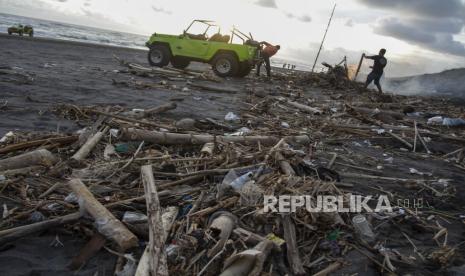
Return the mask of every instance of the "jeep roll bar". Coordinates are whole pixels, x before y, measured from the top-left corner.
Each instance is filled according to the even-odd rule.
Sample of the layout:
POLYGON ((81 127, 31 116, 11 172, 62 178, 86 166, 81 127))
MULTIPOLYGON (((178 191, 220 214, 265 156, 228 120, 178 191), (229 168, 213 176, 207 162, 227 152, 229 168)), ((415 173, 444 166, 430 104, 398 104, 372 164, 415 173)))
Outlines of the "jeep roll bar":
POLYGON ((197 22, 207 25, 207 27, 203 35, 206 35, 210 27, 218 27, 218 32, 222 31, 221 30, 220 26, 214 21, 208 20, 193 20, 190 24, 186 30, 184 30, 184 34, 186 34, 188 30, 192 27, 193 24, 197 22))

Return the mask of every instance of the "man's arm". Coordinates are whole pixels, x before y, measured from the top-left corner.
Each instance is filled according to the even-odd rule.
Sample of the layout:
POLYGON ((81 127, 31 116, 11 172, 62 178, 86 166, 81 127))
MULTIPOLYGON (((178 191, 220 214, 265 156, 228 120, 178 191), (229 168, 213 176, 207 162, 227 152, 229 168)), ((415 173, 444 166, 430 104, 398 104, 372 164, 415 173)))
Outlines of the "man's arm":
POLYGON ((377 55, 371 56, 366 56, 365 54, 364 58, 371 59, 373 60, 376 56, 377 55))
POLYGON ((260 42, 260 44, 263 44, 267 46, 271 46, 271 44, 265 41, 261 41, 263 42, 260 42))

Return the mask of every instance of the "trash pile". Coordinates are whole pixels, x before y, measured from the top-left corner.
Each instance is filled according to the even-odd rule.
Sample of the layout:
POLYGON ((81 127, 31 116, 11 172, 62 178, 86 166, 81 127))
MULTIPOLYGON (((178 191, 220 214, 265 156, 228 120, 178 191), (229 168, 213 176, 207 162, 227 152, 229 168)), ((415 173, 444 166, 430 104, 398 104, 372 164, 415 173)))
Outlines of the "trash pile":
MULTIPOLYGON (((327 74, 301 74, 293 72, 278 74, 273 82, 266 84, 252 77, 244 85, 244 109, 240 112, 225 112, 223 120, 187 118, 175 121, 163 115, 167 112, 176 112, 176 103, 170 103, 149 109, 129 109, 118 106, 56 105, 54 113, 84 127, 79 132, 70 134, 9 132, 0 141, 0 194, 3 204, 3 215, 0 221, 0 245, 61 226, 89 241, 69 264, 69 270, 77 270, 101 250, 110 251, 118 260, 115 275, 317 275, 362 273, 366 275, 379 273, 404 274, 415 272, 426 276, 436 272, 464 272, 464 205, 461 199, 464 195, 464 130, 456 123, 431 124, 431 118, 461 117, 463 110, 436 99, 378 95, 374 92, 357 89, 357 83, 345 91, 330 85, 327 74), (391 210, 342 212, 338 210, 309 212, 301 199, 294 201, 288 196, 303 196, 311 207, 317 207, 319 196, 335 196, 347 207, 354 196, 363 199, 367 206, 375 209, 379 195, 390 202, 391 210), (281 207, 299 206, 287 213, 265 208, 271 197, 278 198, 281 207), (320 97, 308 96, 308 87, 323 88, 320 97)), ((131 65, 132 70, 141 73, 145 68, 131 65)))

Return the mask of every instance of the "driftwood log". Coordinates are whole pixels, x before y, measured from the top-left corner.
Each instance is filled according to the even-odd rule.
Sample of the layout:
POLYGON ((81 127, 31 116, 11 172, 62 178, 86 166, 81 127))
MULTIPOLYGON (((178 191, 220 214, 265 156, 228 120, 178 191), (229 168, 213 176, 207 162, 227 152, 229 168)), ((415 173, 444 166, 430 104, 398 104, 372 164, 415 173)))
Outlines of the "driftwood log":
POLYGON ((138 240, 136 236, 126 228, 126 226, 120 221, 107 209, 95 198, 86 186, 82 183, 80 179, 73 179, 68 182, 69 186, 79 199, 79 202, 82 203, 82 207, 95 219, 98 231, 107 238, 117 243, 123 251, 124 250, 137 246, 138 240))
POLYGON ((287 257, 291 270, 294 275, 305 275, 306 273, 303 267, 303 265, 300 257, 297 243, 296 236, 295 226, 289 214, 287 214, 282 216, 282 223, 284 230, 284 240, 286 241, 287 251, 287 257))
POLYGON ((148 252, 149 268, 149 275, 169 275, 167 264, 167 259, 164 245, 165 243, 166 236, 164 227, 162 223, 161 209, 159 199, 151 165, 146 165, 141 167, 141 177, 144 187, 146 198, 147 212, 149 228, 149 242, 147 252, 148 252))
POLYGON ((316 108, 311 107, 306 105, 291 101, 287 101, 286 103, 291 106, 296 108, 306 113, 314 114, 315 115, 321 114, 324 113, 320 110, 316 108))
POLYGON ((74 142, 78 139, 78 135, 73 136, 59 137, 42 139, 38 140, 31 141, 14 144, 5 146, 5 147, 0 148, 0 154, 8 153, 11 152, 19 150, 28 149, 28 148, 41 146, 47 144, 60 144, 60 145, 73 143, 74 142))
MULTIPOLYGON (((134 141, 144 141, 157 144, 170 145, 185 145, 189 144, 202 145, 209 142, 215 142, 250 144, 255 144, 259 142, 264 145, 274 145, 281 139, 271 136, 225 136, 201 135, 197 135, 151 131, 143 130, 141 129, 130 128, 122 130, 120 139, 134 141)), ((289 143, 307 144, 310 142, 310 138, 306 135, 299 136, 290 136, 285 138, 289 143)))
POLYGON ((49 151, 45 149, 40 149, 33 151, 29 152, 16 156, 1 160, 0 161, 0 171, 4 171, 40 165, 50 167, 57 163, 58 159, 49 151))
POLYGON ((164 104, 150 109, 146 109, 144 112, 144 116, 148 116, 156 114, 159 114, 167 111, 172 110, 177 108, 177 104, 172 102, 170 103, 164 104))
POLYGON ((73 160, 80 161, 84 160, 90 153, 103 137, 105 133, 109 128, 105 127, 106 128, 102 131, 97 132, 95 135, 91 136, 79 150, 71 157, 73 160))
POLYGON ((0 231, 0 245, 13 240, 38 232, 61 225, 73 222, 78 220, 81 216, 79 212, 67 215, 35 223, 8 229, 0 231))
MULTIPOLYGON (((162 217, 162 221, 164 232, 164 241, 165 243, 167 238, 178 213, 178 207, 169 207, 163 212, 162 217)), ((135 276, 150 276, 150 257, 149 248, 148 245, 145 249, 143 254, 139 262, 136 272, 135 276)))
POLYGON ((252 249, 246 250, 232 256, 226 260, 224 266, 223 271, 219 276, 257 276, 261 275, 263 268, 264 264, 274 245, 272 241, 265 239, 258 244, 252 249))

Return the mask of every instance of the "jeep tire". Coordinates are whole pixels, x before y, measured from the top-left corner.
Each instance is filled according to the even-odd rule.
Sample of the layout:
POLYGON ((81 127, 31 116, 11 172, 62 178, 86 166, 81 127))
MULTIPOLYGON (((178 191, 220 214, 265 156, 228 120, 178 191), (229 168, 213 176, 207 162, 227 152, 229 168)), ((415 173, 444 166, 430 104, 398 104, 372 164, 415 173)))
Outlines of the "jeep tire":
POLYGON ((148 55, 148 61, 151 66, 163 67, 169 64, 171 57, 171 53, 168 47, 165 45, 156 44, 156 45, 151 46, 148 55))
POLYGON ((171 65, 175 68, 180 69, 184 69, 189 66, 190 62, 190 60, 186 58, 182 57, 172 57, 171 60, 171 65))
POLYGON ((230 53, 221 53, 217 55, 216 55, 211 64, 212 64, 213 70, 215 74, 221 77, 229 77, 236 76, 239 70, 239 63, 237 59, 234 54, 230 53))

